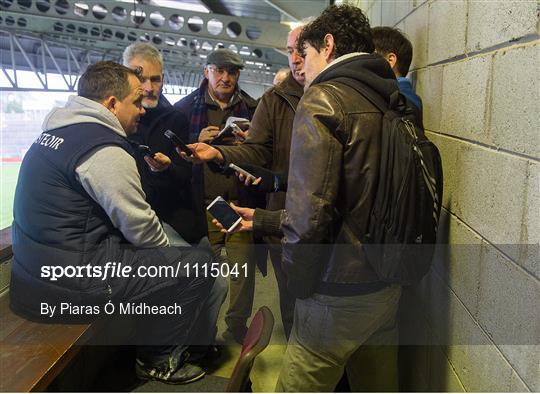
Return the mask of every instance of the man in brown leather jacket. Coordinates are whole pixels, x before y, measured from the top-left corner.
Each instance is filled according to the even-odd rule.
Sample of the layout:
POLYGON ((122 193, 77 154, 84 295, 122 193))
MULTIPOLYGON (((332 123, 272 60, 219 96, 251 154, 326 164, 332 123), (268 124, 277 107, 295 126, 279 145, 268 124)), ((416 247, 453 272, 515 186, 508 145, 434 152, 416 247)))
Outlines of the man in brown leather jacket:
MULTIPOLYGON (((385 59, 375 54, 368 20, 359 8, 343 5, 329 7, 315 20, 306 26, 300 35, 297 46, 304 54, 305 93, 298 106, 293 128, 285 212, 282 217, 283 268, 287 276, 289 289, 297 298, 294 322, 276 391, 319 392, 332 392, 346 367, 352 391, 362 390, 359 350, 363 344, 388 340, 395 332, 395 320, 401 288, 380 282, 364 255, 359 237, 346 223, 354 222, 356 228, 366 230, 379 176, 380 140, 382 113, 366 98, 351 86, 351 82, 366 85, 387 101, 398 87, 394 74, 385 59)), ((384 366, 375 365, 375 370, 382 370, 384 366)), ((386 361, 395 365, 396 359, 386 361)))
MULTIPOLYGON (((346 223, 353 222, 357 228, 367 231, 368 218, 374 201, 379 172, 382 113, 365 97, 349 85, 351 80, 367 86, 387 101, 398 88, 394 74, 384 58, 375 54, 369 23, 360 9, 347 5, 329 7, 321 16, 305 27, 299 38, 298 49, 304 51, 305 92, 297 108, 293 126, 285 210, 274 215, 281 218, 283 269, 286 273, 288 290, 297 297, 293 327, 277 385, 276 392, 332 392, 346 368, 352 391, 365 391, 365 376, 371 374, 372 385, 367 391, 397 391, 396 352, 388 351, 392 357, 378 357, 366 366, 363 345, 393 344, 397 333, 395 321, 401 290, 400 286, 389 286, 381 282, 365 258, 359 238, 346 223)), ((238 212, 244 217, 240 230, 255 230, 259 212, 239 207, 238 212)))

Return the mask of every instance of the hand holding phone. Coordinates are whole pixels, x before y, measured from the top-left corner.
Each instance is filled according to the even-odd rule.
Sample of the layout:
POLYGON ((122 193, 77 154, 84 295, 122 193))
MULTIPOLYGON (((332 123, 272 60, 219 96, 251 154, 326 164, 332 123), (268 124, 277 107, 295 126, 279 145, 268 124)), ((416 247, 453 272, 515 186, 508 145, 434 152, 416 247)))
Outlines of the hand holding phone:
POLYGON ((260 181, 261 179, 244 169, 238 166, 233 163, 229 163, 229 168, 230 168, 238 173, 243 175, 246 179, 243 181, 247 181, 249 185, 257 185, 260 181))
POLYGON ((156 152, 152 151, 150 147, 147 145, 146 145, 140 144, 142 145, 138 145, 139 152, 140 151, 143 155, 144 156, 148 156, 153 157, 155 156, 156 152))
POLYGON ((189 156, 193 156, 193 151, 173 132, 170 130, 165 130, 164 134, 173 144, 183 152, 189 156))
POLYGON ((166 170, 170 167, 172 163, 171 159, 167 156, 160 152, 156 152, 154 156, 150 156, 146 155, 144 157, 145 162, 149 165, 151 172, 161 172, 166 170))
POLYGON ((234 211, 224 199, 219 195, 207 208, 207 210, 223 227, 227 232, 232 232, 238 225, 242 220, 241 216, 234 211))

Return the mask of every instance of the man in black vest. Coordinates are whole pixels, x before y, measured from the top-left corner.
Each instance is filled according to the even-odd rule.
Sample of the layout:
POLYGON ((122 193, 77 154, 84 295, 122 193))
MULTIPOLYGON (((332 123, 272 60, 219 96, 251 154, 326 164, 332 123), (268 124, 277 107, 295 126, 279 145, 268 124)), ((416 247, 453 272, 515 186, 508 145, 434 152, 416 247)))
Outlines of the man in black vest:
MULTIPOLYGON (((54 108, 45 120, 42 133, 30 148, 21 165, 14 203, 12 278, 10 288, 11 307, 14 311, 30 318, 45 321, 88 321, 110 312, 135 315, 138 349, 136 372, 141 379, 164 381, 168 383, 185 383, 201 378, 205 373, 199 367, 186 363, 186 344, 212 339, 192 336, 204 332, 205 313, 214 278, 196 276, 190 267, 212 265, 212 252, 198 248, 171 247, 167 236, 154 212, 146 202, 134 158, 134 149, 127 138, 136 131, 139 117, 146 113, 141 103, 143 96, 139 77, 133 70, 112 62, 100 62, 89 67, 79 80, 77 96, 72 96, 64 108, 54 108), (174 274, 164 272, 165 267, 174 267, 174 274)), ((167 161, 158 154, 155 159, 167 161)))

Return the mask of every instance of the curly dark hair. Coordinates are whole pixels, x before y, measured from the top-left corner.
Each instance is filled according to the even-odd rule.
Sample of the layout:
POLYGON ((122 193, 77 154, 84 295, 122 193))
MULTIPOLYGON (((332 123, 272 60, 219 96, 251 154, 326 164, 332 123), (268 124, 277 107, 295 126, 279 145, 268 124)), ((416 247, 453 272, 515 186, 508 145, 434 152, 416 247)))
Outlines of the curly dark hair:
POLYGON ((360 8, 350 5, 344 4, 339 6, 333 5, 326 8, 320 16, 310 23, 305 26, 300 35, 297 42, 297 46, 299 53, 304 54, 304 44, 308 43, 319 52, 324 45, 324 37, 328 34, 332 34, 336 46, 334 57, 337 58, 348 53, 361 52, 372 53, 374 48, 369 21, 360 8))
POLYGON ((121 101, 130 94, 129 77, 130 74, 137 76, 140 81, 140 73, 122 65, 111 61, 101 61, 87 67, 87 68, 79 80, 77 90, 79 96, 87 98, 94 101, 101 101, 110 96, 115 96, 121 101))
POLYGON ((405 76, 408 74, 410 66, 412 60, 413 50, 411 42, 407 38, 399 29, 390 27, 375 27, 371 30, 376 52, 385 55, 389 53, 394 53, 397 58, 396 66, 401 76, 405 76))

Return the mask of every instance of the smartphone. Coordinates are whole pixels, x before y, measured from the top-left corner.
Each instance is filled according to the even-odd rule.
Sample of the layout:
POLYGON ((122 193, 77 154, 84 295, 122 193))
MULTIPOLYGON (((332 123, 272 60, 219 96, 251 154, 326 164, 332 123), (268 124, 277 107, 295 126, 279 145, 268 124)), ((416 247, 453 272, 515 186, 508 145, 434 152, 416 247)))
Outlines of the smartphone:
POLYGON ((207 210, 211 215, 221 223, 228 232, 230 232, 241 222, 241 218, 220 195, 219 197, 218 195, 212 203, 208 205, 207 210))
POLYGON ((149 146, 140 144, 142 145, 138 145, 138 148, 141 153, 145 156, 149 156, 153 158, 155 154, 155 152, 151 150, 149 146))
POLYGON ((219 132, 211 141, 210 143, 213 144, 218 144, 222 142, 225 138, 234 136, 233 135, 234 126, 227 126, 219 132))
POLYGON ((257 177, 249 172, 238 166, 233 163, 230 163, 229 166, 231 169, 243 175, 248 178, 251 178, 253 182, 254 181, 258 178, 257 177))
POLYGON ((173 132, 170 130, 165 130, 164 134, 174 145, 189 156, 192 156, 193 154, 192 150, 173 132))

